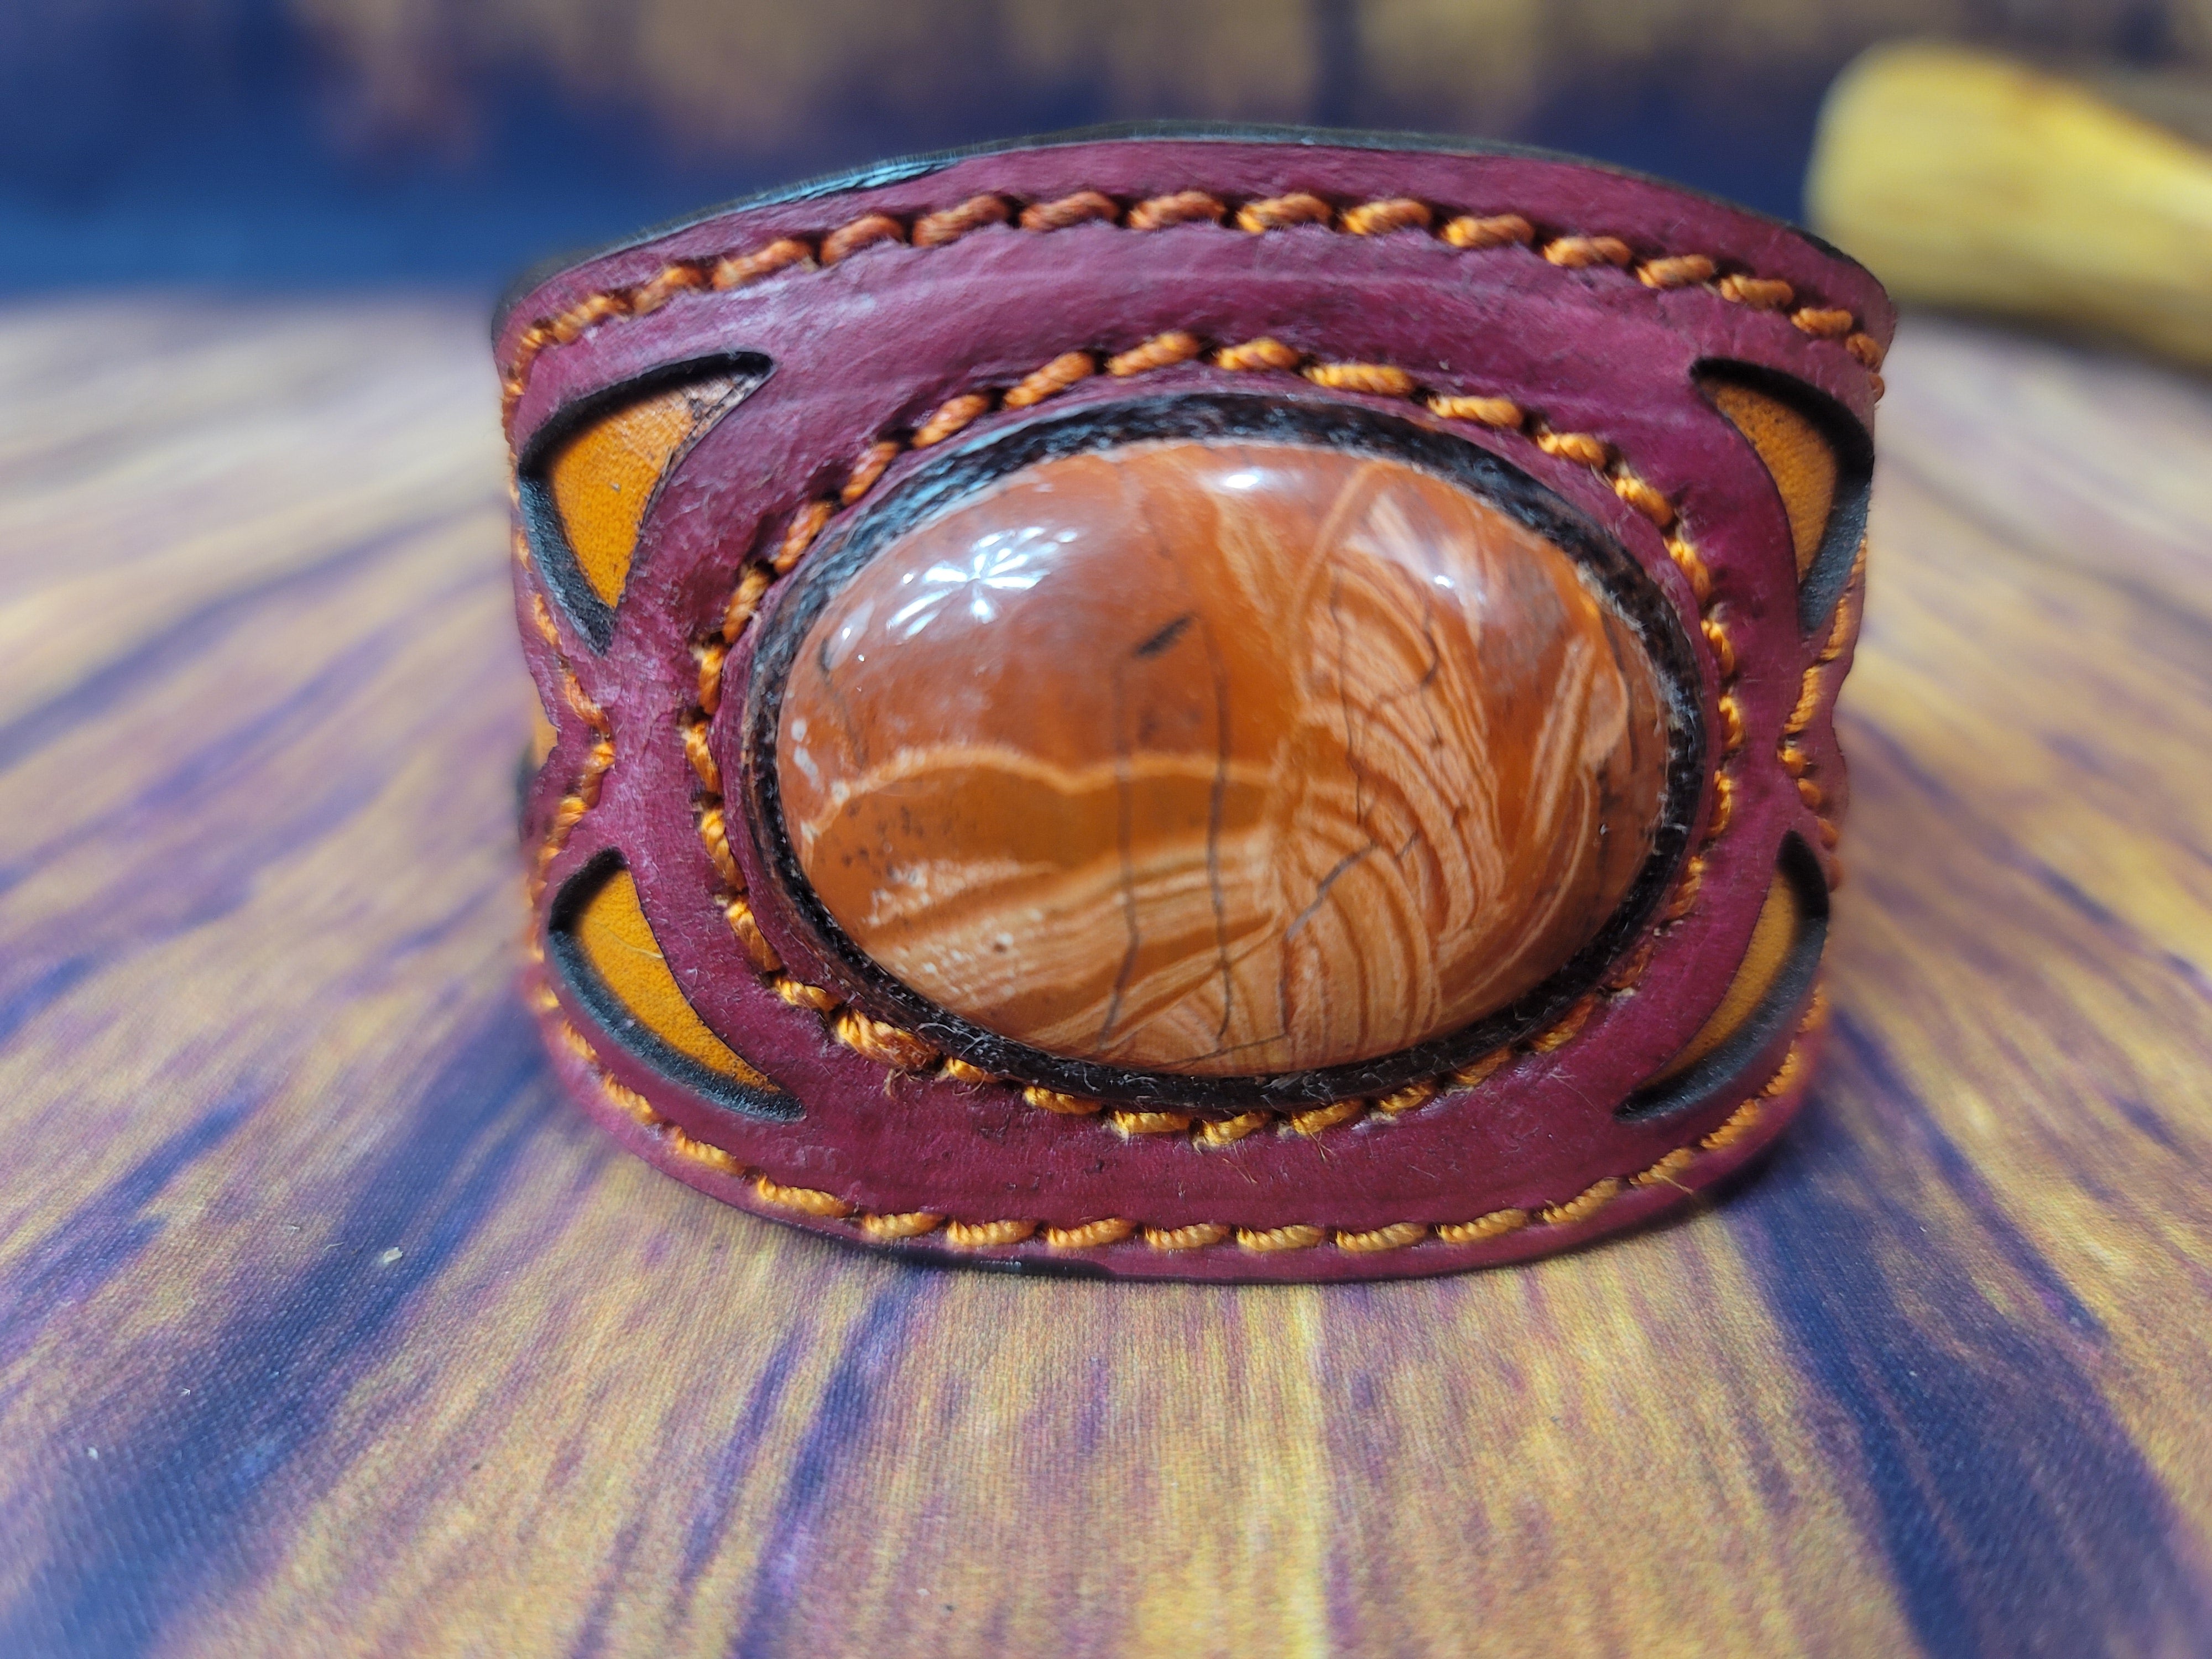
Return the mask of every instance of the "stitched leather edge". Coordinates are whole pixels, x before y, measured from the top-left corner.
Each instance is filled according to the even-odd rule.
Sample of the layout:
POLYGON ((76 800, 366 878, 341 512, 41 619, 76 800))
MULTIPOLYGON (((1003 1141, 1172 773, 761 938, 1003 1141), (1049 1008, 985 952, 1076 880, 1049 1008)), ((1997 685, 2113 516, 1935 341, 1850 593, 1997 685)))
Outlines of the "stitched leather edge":
POLYGON ((538 357, 548 348, 569 343, 604 322, 651 314, 685 291, 738 289, 783 271, 819 270, 873 245, 895 242, 921 248, 944 246, 975 232, 1001 225, 1038 234, 1086 223, 1103 223, 1140 233, 1176 224, 1206 223, 1250 235, 1304 223, 1354 236, 1419 230, 1469 252, 1516 245, 1534 249, 1552 264, 1570 269, 1607 265, 1630 270, 1651 290, 1705 285, 1731 303, 1780 313, 1809 337, 1837 342, 1867 370, 1876 398, 1881 396, 1884 348, 1849 309, 1800 304, 1793 283, 1744 271, 1722 272, 1719 262, 1705 253, 1662 251, 1643 259, 1620 237, 1571 233, 1540 238, 1534 221, 1518 213, 1442 216, 1432 204, 1406 198, 1382 198, 1333 211, 1325 201, 1304 193, 1245 201, 1231 218, 1230 202, 1202 191, 1184 190, 1125 204, 1095 190, 1027 205, 990 193, 905 221, 872 210, 812 240, 784 236, 752 250, 667 264, 650 278, 630 286, 597 290, 556 315, 538 319, 520 333, 501 374, 503 419, 510 425, 538 357))

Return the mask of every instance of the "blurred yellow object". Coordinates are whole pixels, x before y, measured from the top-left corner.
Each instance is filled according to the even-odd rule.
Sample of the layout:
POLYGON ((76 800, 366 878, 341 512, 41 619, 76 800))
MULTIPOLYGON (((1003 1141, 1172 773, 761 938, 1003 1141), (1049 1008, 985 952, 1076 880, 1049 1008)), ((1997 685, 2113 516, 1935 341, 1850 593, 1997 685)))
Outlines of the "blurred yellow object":
POLYGON ((2169 79, 2113 77, 2096 88, 1965 49, 1919 44, 1875 48, 1840 76, 1826 99, 1806 192, 1814 226, 1873 269, 1898 299, 2024 314, 2112 332, 2190 362, 2212 364, 2212 152, 2172 129, 2212 106, 2212 88, 2197 94, 2169 79), (2160 113, 2163 125, 2134 114, 2100 92, 2160 113))

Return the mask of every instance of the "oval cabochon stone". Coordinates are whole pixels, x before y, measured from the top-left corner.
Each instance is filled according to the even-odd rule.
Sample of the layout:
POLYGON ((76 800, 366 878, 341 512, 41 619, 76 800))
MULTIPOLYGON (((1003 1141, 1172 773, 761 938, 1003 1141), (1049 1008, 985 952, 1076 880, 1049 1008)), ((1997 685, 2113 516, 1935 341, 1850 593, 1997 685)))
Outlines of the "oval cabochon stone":
POLYGON ((782 823, 800 872, 852 943, 920 995, 985 1030, 1060 1056, 1200 1078, 1273 1073, 1367 1060, 1458 1030, 1511 1003, 1562 968, 1622 904, 1651 852, 1667 794, 1667 694, 1636 633, 1568 553, 1478 494, 1401 460, 1295 442, 1169 440, 1044 459, 1014 472, 884 544, 815 615, 784 684, 775 752, 782 823))

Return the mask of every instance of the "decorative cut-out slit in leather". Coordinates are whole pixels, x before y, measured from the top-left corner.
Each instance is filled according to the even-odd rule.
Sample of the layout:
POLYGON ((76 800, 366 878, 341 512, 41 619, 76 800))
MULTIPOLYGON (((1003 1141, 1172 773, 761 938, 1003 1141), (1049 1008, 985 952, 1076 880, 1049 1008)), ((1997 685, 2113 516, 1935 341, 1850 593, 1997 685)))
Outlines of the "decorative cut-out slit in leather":
POLYGON ((1717 1091, 1729 1086, 1762 1046, 1800 1018, 1813 994, 1824 945, 1828 907, 1826 886, 1816 860, 1802 839, 1794 832, 1785 836, 1771 884, 1744 957, 1718 1006, 1680 1051, 1619 1110, 1623 1118, 1648 1119, 1674 1115, 1705 1103, 1717 1091))
POLYGON ((612 634, 614 614, 630 577, 641 528, 665 479, 704 434, 761 384, 769 366, 765 359, 750 356, 690 365, 599 397, 538 441, 518 474, 524 513, 535 551, 562 607, 595 648, 604 649, 612 634))
POLYGON ((1873 458, 1872 442, 1863 427, 1838 403, 1790 377, 1739 363, 1711 362, 1701 366, 1697 377, 1703 393, 1750 443, 1775 484, 1787 515, 1798 574, 1800 624, 1808 634, 1823 626, 1844 588, 1865 531, 1873 458))
POLYGON ((798 1102, 722 1041, 707 1026, 678 986, 644 915, 634 879, 615 854, 596 858, 568 882, 555 903, 549 929, 550 957, 575 995, 611 1035, 639 1057, 702 1096, 749 1116, 792 1120, 803 1115, 798 1102))

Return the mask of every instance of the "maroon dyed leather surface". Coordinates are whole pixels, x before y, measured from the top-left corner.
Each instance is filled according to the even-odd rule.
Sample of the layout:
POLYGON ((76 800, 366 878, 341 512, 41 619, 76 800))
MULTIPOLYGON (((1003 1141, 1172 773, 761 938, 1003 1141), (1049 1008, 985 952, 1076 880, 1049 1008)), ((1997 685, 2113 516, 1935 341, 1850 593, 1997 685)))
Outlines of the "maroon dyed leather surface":
MULTIPOLYGON (((936 1261, 960 1261, 1126 1278, 1242 1282, 1334 1282, 1414 1278, 1523 1261, 1579 1246, 1657 1218, 1707 1188, 1722 1188, 1754 1162, 1803 1106, 1811 1074, 1808 1068, 1788 1092, 1770 1102, 1757 1133, 1703 1158, 1675 1184, 1657 1184, 1626 1190, 1589 1218, 1524 1228, 1477 1243, 1455 1246, 1432 1239, 1411 1247, 1360 1253, 1325 1247, 1259 1254, 1225 1242, 1213 1249, 1163 1250, 1133 1238, 1103 1249, 1059 1252, 1035 1239, 1013 1246, 951 1251, 934 1235, 887 1247, 936 1261)), ((751 1181, 715 1172, 672 1152, 664 1136, 641 1127, 607 1100, 586 1066, 559 1044, 550 1047, 556 1069, 591 1116, 622 1145, 700 1192, 764 1216, 860 1242, 854 1229, 763 1204, 751 1181)), ((1312 1212, 1310 1191, 1286 1186, 1274 1194, 1274 1211, 1297 1218, 1312 1212)), ((1234 1160, 1236 1147, 1185 1158, 1234 1160)), ((673 1115, 681 1115, 673 1097, 664 1103, 673 1115)), ((1030 1194, 1012 1194, 1013 1208, 1030 1194)))
MULTIPOLYGON (((826 270, 788 271, 730 293, 684 292, 647 317, 617 317, 538 355, 513 415, 516 450, 568 408, 654 368, 732 350, 762 353, 775 364, 765 384, 682 461, 646 522, 612 642, 602 656, 562 625, 565 663, 610 717, 617 760, 550 872, 548 891, 607 848, 629 863, 656 934, 706 1021, 806 1107, 796 1126, 745 1121, 674 1087, 605 1041, 603 1063, 680 1125, 781 1182, 830 1193, 866 1210, 1073 1224, 1114 1215, 1153 1225, 1319 1224, 1356 1231, 1561 1203, 1599 1179, 1637 1172, 1717 1127, 1743 1094, 1656 1124, 1620 1121, 1613 1108, 1684 1043, 1712 1011, 1743 951, 1785 833, 1821 848, 1820 827, 1775 752, 1826 627, 1800 635, 1789 530, 1773 487, 1748 446, 1694 391, 1692 367, 1718 356, 1795 375, 1872 422, 1874 380, 1842 345, 1700 287, 1656 292, 1615 268, 1560 269, 1524 247, 1466 252, 1420 233, 1361 238, 1312 227, 1255 235, 1206 224, 1145 232, 1096 224, 1042 234, 995 227, 935 249, 878 244, 826 270), (1310 1138, 1263 1133, 1204 1154, 1177 1137, 1133 1137, 1027 1106, 1016 1091, 891 1073, 829 1038, 819 1016, 777 998, 738 946, 714 898, 719 881, 695 828, 681 719, 696 700, 693 641, 714 627, 741 562, 771 550, 793 509, 837 483, 860 450, 978 385, 1006 386, 1070 349, 1113 352, 1177 328, 1219 343, 1269 335, 1323 359, 1400 364, 1434 391, 1510 395, 1557 430, 1595 434, 1674 502, 1713 580, 1709 605, 1734 642, 1745 726, 1728 828, 1709 844, 1698 902, 1667 932, 1632 994, 1606 1000, 1574 1041, 1391 1121, 1310 1138)), ((1546 235, 1620 235, 1644 258, 1688 252, 1794 285, 1798 304, 1844 308, 1886 343, 1893 317, 1871 276, 1784 226, 1642 180, 1548 161, 1190 141, 1127 141, 984 156, 884 188, 741 212, 564 272, 520 301, 501 331, 502 368, 523 331, 599 290, 641 283, 669 261, 752 250, 785 234, 816 237, 872 210, 910 218, 990 191, 1024 202, 1098 188, 1125 202, 1194 187, 1235 200, 1307 189, 1338 203, 1411 195, 1448 212, 1521 212, 1546 235)), ((1656 528, 1589 469, 1547 457, 1524 436, 1443 423, 1532 475, 1627 548, 1697 631, 1698 604, 1656 528)), ((525 647, 561 739, 531 793, 525 833, 535 842, 592 738, 562 698, 559 663, 529 622, 533 571, 519 574, 525 647)), ((1298 378, 1188 366, 1117 384, 1103 376, 1051 401, 1048 411, 1186 387, 1323 396, 1298 378)), ((1836 816, 1844 799, 1829 708, 1846 653, 1802 742, 1836 816)), ((730 775, 750 643, 732 652, 712 742, 730 775)), ((1379 1261, 1310 1251, 1276 1260, 1294 1276, 1382 1271, 1379 1261)), ((747 869, 763 923, 805 978, 817 968, 775 921, 764 871, 747 869)), ((1249 1276, 1234 1250, 1176 1257, 1187 1276, 1249 1276)), ((1031 415, 997 414, 954 441, 980 443, 1031 415)), ((1779 1063, 1781 1040, 1744 1073, 1747 1093, 1779 1063)), ((1650 1191, 1607 1213, 1611 1226, 1657 1205, 1650 1191)), ((1708 732, 1718 679, 1698 641, 1708 732)), ((1430 418, 1403 400, 1351 398, 1401 416, 1430 418)), ((924 459, 910 453, 877 486, 888 490, 924 459)))

